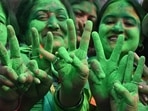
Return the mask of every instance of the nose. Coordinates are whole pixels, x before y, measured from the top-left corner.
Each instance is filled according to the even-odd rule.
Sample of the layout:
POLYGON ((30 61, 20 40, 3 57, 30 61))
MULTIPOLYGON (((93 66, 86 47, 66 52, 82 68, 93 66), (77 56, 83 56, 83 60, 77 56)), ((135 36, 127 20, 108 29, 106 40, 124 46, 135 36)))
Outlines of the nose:
POLYGON ((77 20, 77 24, 78 26, 76 27, 79 27, 79 30, 83 30, 84 27, 86 22, 88 19, 88 17, 84 15, 84 16, 78 19, 77 20))
POLYGON ((82 23, 85 24, 88 19, 88 16, 87 15, 83 15, 82 19, 82 23))
POLYGON ((121 34, 119 33, 123 33, 124 29, 122 21, 119 21, 115 23, 113 27, 113 31, 116 33, 121 34))
POLYGON ((50 30, 58 30, 60 28, 58 22, 58 21, 55 15, 53 14, 49 17, 48 21, 47 26, 50 30))

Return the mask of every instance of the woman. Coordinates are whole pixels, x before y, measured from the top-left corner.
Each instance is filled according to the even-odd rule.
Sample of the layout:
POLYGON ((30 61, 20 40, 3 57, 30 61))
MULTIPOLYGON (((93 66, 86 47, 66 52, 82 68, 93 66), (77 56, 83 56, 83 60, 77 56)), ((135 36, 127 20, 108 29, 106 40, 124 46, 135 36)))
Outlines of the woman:
MULTIPOLYGON (((141 22, 145 14, 145 13, 139 3, 134 0, 109 0, 102 8, 100 12, 99 25, 98 30, 99 36, 96 33, 93 33, 93 37, 95 45, 97 56, 96 56, 99 63, 102 68, 102 69, 106 76, 105 79, 102 80, 102 84, 101 85, 97 85, 97 81, 99 81, 98 79, 94 79, 97 75, 95 77, 94 73, 90 74, 90 78, 89 80, 92 93, 96 101, 97 105, 100 110, 108 111, 112 109, 109 107, 103 107, 107 104, 109 106, 110 106, 110 98, 111 100, 110 94, 113 96, 111 93, 111 90, 114 85, 112 84, 118 80, 122 79, 120 81, 124 87, 124 84, 121 82, 125 79, 119 77, 123 75, 114 75, 113 72, 115 71, 119 71, 115 68, 119 68, 119 63, 122 59, 120 58, 122 58, 130 52, 128 51, 134 51, 139 47, 141 46, 143 38, 142 36, 141 29, 141 22), (99 45, 100 43, 98 39, 98 36, 103 46, 99 45), (116 78, 118 79, 112 79, 117 77, 115 76, 119 76, 116 78), (119 39, 118 41, 117 43, 117 39, 119 39), (94 83, 96 84, 91 84, 94 83)), ((128 78, 126 82, 128 83, 132 82, 132 80, 130 76, 132 72, 129 72, 128 76, 123 77, 126 78, 128 78)), ((137 90, 138 86, 134 89, 136 89, 136 91, 132 91, 137 94, 137 90)), ((125 89, 129 90, 126 86, 124 90, 125 92, 125 89)), ((118 94, 121 91, 117 90, 118 94)), ((122 109, 122 110, 126 108, 126 106, 122 109)), ((129 92, 128 95, 130 95, 131 94, 129 92)), ((132 107, 136 110, 134 106, 132 107)), ((122 97, 129 98, 124 96, 122 97)), ((117 108, 119 110, 120 108, 121 107, 117 108)), ((116 109, 114 108, 113 108, 114 111, 116 109)))
MULTIPOLYGON (((86 20, 91 20, 93 23, 93 30, 96 30, 97 27, 97 23, 99 11, 101 6, 100 5, 98 0, 69 0, 70 3, 72 7, 73 11, 75 15, 76 21, 76 28, 77 32, 78 44, 79 45, 80 40, 82 36, 83 31, 85 24, 88 21, 86 20)), ((89 49, 88 56, 90 56, 94 55, 95 52, 93 48, 94 48, 92 40, 91 39, 89 49)))
MULTIPOLYGON (((44 70, 50 75, 54 78, 54 85, 56 88, 58 81, 59 83, 58 78, 57 72, 51 67, 51 61, 53 60, 47 60, 44 56, 40 56, 39 51, 38 53, 39 46, 45 49, 46 49, 46 51, 55 53, 59 47, 64 46, 67 50, 68 46, 68 36, 67 19, 72 18, 73 18, 73 14, 71 9, 67 1, 65 0, 28 0, 22 0, 19 5, 18 10, 16 14, 18 22, 20 29, 18 37, 22 47, 21 53, 22 51, 25 55, 26 53, 30 59, 36 59, 38 62, 39 67, 44 70), (32 45, 32 48, 29 47, 32 45), (38 44, 38 40, 39 38, 39 42, 38 44), (52 49, 51 47, 53 47, 53 51, 52 49)), ((39 104, 36 105, 32 110, 40 109, 43 110, 53 110, 52 107, 52 95, 50 91, 49 92, 44 98, 44 102, 42 98, 39 104)), ((43 95, 46 91, 41 90, 43 95)))
MULTIPOLYGON (((0 45, 0 56, 1 60, 0 73, 1 71, 0 77, 0 81, 1 85, 0 90, 0 110, 3 111, 7 111, 16 110, 20 105, 20 99, 22 102, 25 96, 21 98, 22 94, 28 89, 30 88, 30 83, 33 83, 32 81, 36 79, 38 81, 34 82, 34 83, 38 83, 42 81, 38 80, 35 76, 37 73, 30 70, 22 60, 21 55, 19 49, 19 45, 17 40, 15 34, 13 27, 7 24, 16 24, 14 23, 16 22, 11 20, 15 20, 14 17, 13 13, 12 13, 10 8, 8 2, 1 0, 0 3, 0 7, 1 13, 0 11, 1 18, 0 16, 1 22, 1 31, 0 36, 1 34, 0 45), (7 37, 9 37, 8 40, 10 42, 7 42, 7 37), (34 78, 32 75, 32 74, 34 74, 34 78), (7 48, 6 46, 7 43, 7 48)), ((47 78, 46 80, 52 81, 49 78, 48 80, 47 74, 44 73, 42 76, 46 76, 47 78)), ((33 64, 33 62, 29 64, 32 64, 32 68, 34 68, 35 62, 33 64)), ((33 71, 38 70, 40 74, 40 72, 37 67, 35 67, 37 68, 33 71)))

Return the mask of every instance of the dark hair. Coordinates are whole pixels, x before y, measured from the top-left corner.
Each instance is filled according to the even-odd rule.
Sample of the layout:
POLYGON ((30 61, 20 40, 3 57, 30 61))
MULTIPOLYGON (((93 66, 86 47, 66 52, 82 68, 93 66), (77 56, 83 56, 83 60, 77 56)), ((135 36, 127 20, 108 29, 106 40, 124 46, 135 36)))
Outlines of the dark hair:
POLYGON ((6 17, 6 23, 7 21, 6 25, 10 24, 11 25, 15 27, 16 25, 16 20, 14 12, 12 10, 10 3, 6 0, 0 0, 0 2, 5 13, 6 17))
POLYGON ((98 11, 100 8, 100 2, 97 0, 69 0, 70 4, 73 5, 74 4, 78 4, 82 2, 83 1, 85 1, 92 2, 96 7, 98 11))
POLYGON ((124 1, 130 4, 134 7, 134 9, 139 17, 140 19, 140 21, 142 21, 146 13, 145 12, 141 6, 138 2, 139 1, 133 0, 108 0, 101 9, 99 15, 98 22, 100 23, 102 17, 105 11, 109 5, 115 2, 122 1, 124 1))
POLYGON ((148 13, 148 0, 144 0, 142 4, 142 6, 147 13, 148 13))
MULTIPOLYGON (((94 4, 96 8, 97 19, 96 24, 98 23, 98 18, 101 5, 100 4, 99 0, 69 0, 69 1, 71 5, 78 4, 79 4, 84 1, 87 1, 94 4)), ((96 27, 93 28, 96 30, 96 27)))
MULTIPOLYGON (((22 41, 23 43, 21 35, 22 36, 23 34, 24 36, 28 28, 28 21, 30 14, 30 9, 32 9, 32 8, 36 3, 38 0, 21 0, 21 1, 18 6, 16 13, 16 15, 18 23, 19 28, 20 28, 18 36, 19 41, 22 41), (21 36, 19 36, 20 34, 21 36)), ((68 1, 66 0, 60 0, 63 5, 64 5, 67 10, 69 17, 70 18, 74 20, 74 15, 70 5, 68 1)))

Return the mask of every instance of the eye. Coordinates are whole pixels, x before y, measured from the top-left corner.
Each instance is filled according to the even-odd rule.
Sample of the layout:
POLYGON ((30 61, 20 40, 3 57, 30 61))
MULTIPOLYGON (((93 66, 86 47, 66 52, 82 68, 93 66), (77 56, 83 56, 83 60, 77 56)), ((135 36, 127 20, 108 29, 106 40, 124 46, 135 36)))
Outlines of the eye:
POLYGON ((75 10, 74 12, 77 17, 83 17, 85 13, 79 10, 75 10))
POLYGON ((124 20, 125 27, 126 26, 131 27, 135 25, 133 21, 131 20, 124 20))
POLYGON ((104 22, 109 25, 116 23, 115 22, 115 20, 113 19, 109 19, 104 22))
POLYGON ((67 16, 66 16, 62 14, 58 14, 57 17, 57 18, 59 21, 63 21, 67 19, 67 16))
POLYGON ((41 11, 37 13, 36 19, 43 21, 48 20, 49 16, 49 14, 45 12, 41 11))

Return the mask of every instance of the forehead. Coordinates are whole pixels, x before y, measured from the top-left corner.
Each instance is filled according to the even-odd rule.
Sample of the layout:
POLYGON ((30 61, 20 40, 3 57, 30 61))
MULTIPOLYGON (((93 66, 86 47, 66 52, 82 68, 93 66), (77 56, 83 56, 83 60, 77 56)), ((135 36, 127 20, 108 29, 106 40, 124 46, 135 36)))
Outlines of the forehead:
POLYGON ((126 2, 122 1, 117 1, 119 2, 112 3, 107 7, 103 15, 103 16, 110 15, 116 15, 122 17, 126 16, 130 16, 134 17, 134 18, 139 20, 139 18, 135 10, 132 5, 126 2))
POLYGON ((73 9, 78 9, 84 12, 88 13, 92 13, 92 11, 96 11, 96 7, 93 2, 85 1, 81 1, 80 3, 74 4, 72 6, 73 9))
POLYGON ((66 10, 65 6, 62 4, 60 0, 37 0, 36 4, 34 5, 33 10, 36 9, 45 9, 43 8, 47 9, 48 8, 50 10, 55 10, 59 8, 61 8, 65 10, 66 10))

